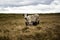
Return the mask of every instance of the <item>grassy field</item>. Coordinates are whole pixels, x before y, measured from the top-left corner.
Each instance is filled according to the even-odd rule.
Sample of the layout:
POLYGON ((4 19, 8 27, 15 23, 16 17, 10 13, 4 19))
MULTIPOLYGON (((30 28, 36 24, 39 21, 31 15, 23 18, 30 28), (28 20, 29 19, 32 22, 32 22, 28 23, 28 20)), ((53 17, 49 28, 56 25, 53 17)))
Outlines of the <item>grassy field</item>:
POLYGON ((23 15, 24 14, 0 14, 0 40, 60 40, 60 14, 40 14, 40 24, 36 26, 27 26, 30 28, 26 28, 25 21, 23 15))

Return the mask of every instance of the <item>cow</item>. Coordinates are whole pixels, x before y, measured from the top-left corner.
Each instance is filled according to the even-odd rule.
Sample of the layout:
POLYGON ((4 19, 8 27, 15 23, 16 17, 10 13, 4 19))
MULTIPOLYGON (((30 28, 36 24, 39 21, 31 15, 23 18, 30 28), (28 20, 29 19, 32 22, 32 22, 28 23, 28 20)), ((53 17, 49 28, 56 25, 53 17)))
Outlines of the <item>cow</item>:
POLYGON ((26 26, 31 25, 35 25, 39 24, 39 15, 37 14, 30 15, 26 14, 24 15, 25 21, 26 26))

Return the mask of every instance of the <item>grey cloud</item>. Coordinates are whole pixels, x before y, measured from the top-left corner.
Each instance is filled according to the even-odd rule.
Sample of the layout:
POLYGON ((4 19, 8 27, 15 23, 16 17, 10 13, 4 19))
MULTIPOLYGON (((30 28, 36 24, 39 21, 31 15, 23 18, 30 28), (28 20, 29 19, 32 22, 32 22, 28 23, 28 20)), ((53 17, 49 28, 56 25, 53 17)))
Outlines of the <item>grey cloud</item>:
POLYGON ((37 2, 37 0, 33 3, 38 4, 43 4, 47 5, 51 4, 51 2, 55 1, 53 0, 38 0, 37 2))
POLYGON ((4 8, 0 8, 0 11, 8 11, 8 10, 4 8))
POLYGON ((35 5, 42 4, 47 5, 51 4, 51 2, 55 1, 53 0, 0 0, 0 7, 15 7, 24 6, 31 5, 35 5))

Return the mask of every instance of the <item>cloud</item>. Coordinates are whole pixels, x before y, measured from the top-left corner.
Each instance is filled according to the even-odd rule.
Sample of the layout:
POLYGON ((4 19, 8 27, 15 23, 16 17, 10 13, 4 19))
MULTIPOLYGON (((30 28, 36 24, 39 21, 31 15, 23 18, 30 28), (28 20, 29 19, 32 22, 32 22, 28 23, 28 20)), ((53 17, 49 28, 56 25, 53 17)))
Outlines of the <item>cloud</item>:
POLYGON ((60 0, 1 0, 0 3, 0 13, 53 13, 60 12, 60 0))
POLYGON ((54 5, 60 5, 60 0, 55 0, 51 3, 54 5))
POLYGON ((25 6, 32 5, 45 4, 45 5, 49 4, 54 0, 0 0, 0 7, 14 7, 25 6))
MULTIPOLYGON (((40 5, 35 5, 37 6, 33 5, 20 7, 13 7, 3 8, 5 9, 4 13, 53 13, 60 12, 60 5, 55 6, 57 5, 44 5, 38 4, 40 5), (7 12, 7 10, 8 10, 8 11, 7 12)), ((1 12, 3 12, 2 10, 1 12)))

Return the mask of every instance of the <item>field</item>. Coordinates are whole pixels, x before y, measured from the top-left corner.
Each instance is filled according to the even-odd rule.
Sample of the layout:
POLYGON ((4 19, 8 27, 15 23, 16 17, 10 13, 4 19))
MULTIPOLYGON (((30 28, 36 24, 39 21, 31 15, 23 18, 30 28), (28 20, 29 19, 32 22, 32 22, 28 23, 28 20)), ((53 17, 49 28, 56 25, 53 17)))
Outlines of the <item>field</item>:
POLYGON ((40 24, 36 26, 27 26, 26 27, 24 18, 23 14, 0 14, 0 40, 60 40, 60 14, 40 14, 40 23, 39 21, 40 24))

